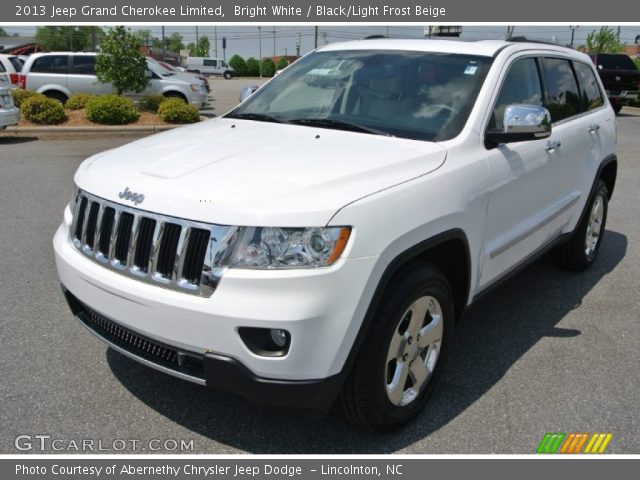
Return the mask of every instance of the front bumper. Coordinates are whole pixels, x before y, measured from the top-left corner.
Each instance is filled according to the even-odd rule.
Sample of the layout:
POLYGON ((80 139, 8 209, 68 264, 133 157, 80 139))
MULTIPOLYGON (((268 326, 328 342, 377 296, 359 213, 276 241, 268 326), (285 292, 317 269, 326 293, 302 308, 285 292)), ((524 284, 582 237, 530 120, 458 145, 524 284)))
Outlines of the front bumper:
POLYGON ((191 99, 190 103, 195 106, 199 109, 203 109, 207 108, 209 104, 208 101, 208 94, 205 90, 200 92, 192 92, 191 99))
POLYGON ((94 311, 82 303, 68 290, 63 286, 64 295, 73 314, 92 334, 113 349, 138 362, 167 374, 202 385, 210 386, 237 394, 254 401, 258 399, 261 404, 283 407, 292 407, 328 411, 343 384, 345 372, 340 373, 329 378, 319 380, 293 381, 269 379, 256 376, 236 359, 222 355, 211 353, 199 354, 179 349, 155 341, 123 327, 94 311))
POLYGON ((341 384, 343 368, 357 334, 370 299, 369 278, 378 258, 340 259, 333 267, 313 270, 265 271, 231 270, 224 275, 211 298, 204 298, 165 289, 129 278, 95 263, 77 250, 68 239, 69 219, 59 227, 54 238, 55 258, 59 276, 74 314, 104 341, 123 352, 125 346, 116 344, 82 319, 91 317, 91 311, 121 328, 153 343, 200 360, 199 375, 177 371, 167 371, 163 363, 130 351, 125 354, 152 367, 194 382, 237 393, 262 403, 319 408, 335 396, 341 384), (289 352, 281 357, 268 357, 255 354, 244 344, 238 333, 240 327, 274 328, 287 330, 292 336, 289 352))

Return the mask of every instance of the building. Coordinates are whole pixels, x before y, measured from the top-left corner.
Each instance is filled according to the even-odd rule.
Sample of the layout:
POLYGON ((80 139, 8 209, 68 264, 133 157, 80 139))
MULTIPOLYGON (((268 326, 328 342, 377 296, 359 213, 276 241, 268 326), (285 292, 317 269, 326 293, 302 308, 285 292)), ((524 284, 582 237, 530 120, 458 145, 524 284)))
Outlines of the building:
POLYGON ((7 37, 0 37, 0 53, 19 55, 29 55, 33 53, 44 51, 46 51, 37 45, 35 37, 17 36, 9 36, 7 37))

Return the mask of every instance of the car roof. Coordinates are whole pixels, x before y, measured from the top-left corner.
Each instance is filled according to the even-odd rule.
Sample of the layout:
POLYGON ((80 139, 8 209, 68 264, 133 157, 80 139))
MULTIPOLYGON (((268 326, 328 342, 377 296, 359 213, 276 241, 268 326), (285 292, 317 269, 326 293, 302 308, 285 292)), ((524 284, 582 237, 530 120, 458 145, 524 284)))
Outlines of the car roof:
POLYGON ((61 55, 83 55, 94 56, 98 54, 96 52, 68 51, 59 51, 57 52, 43 52, 35 53, 29 56, 29 58, 37 58, 46 56, 61 55))
POLYGON ((538 49, 551 50, 566 54, 579 54, 579 52, 569 48, 554 44, 524 40, 478 40, 421 38, 411 39, 397 39, 381 37, 383 38, 367 39, 330 44, 317 49, 321 51, 357 50, 401 50, 458 54, 462 54, 491 57, 508 48, 512 51, 538 49))

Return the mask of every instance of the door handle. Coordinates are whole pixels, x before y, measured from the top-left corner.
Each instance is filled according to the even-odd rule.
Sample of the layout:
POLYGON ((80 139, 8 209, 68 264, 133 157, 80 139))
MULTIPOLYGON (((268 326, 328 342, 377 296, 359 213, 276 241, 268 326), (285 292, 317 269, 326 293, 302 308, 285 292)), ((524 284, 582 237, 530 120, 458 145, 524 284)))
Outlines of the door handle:
POLYGON ((589 133, 594 133, 600 129, 600 125, 598 124, 591 124, 588 128, 589 133))
POLYGON ((547 142, 546 147, 546 151, 551 152, 558 148, 562 145, 560 141, 551 141, 551 140, 547 142))

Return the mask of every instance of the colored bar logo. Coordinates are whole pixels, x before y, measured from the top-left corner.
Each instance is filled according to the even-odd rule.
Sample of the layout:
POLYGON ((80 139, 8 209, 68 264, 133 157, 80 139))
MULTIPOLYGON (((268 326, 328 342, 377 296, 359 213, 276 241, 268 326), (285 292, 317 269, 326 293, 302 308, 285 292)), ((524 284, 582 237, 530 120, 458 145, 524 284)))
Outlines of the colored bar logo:
POLYGON ((536 453, 541 454, 553 454, 557 453, 564 454, 576 454, 580 453, 587 454, 603 454, 612 438, 612 433, 565 433, 553 432, 551 433, 546 433, 538 447, 536 453))

